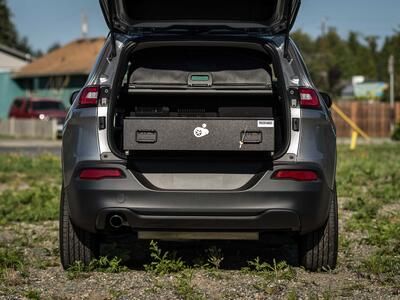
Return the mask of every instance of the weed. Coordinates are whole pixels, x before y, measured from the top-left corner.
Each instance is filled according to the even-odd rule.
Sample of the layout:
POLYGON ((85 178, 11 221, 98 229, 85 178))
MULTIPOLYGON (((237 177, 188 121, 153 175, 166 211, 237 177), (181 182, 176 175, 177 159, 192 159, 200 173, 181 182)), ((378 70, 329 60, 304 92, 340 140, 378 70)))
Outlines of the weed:
POLYGON ((119 273, 127 271, 127 267, 125 266, 121 266, 121 259, 117 257, 110 259, 107 257, 101 257, 98 259, 92 260, 89 265, 88 269, 91 271, 101 272, 108 273, 119 273))
POLYGON ((272 265, 266 262, 261 262, 259 257, 258 257, 252 261, 248 261, 248 267, 245 271, 255 272, 257 274, 261 275, 267 279, 271 281, 284 280, 291 280, 296 277, 296 273, 294 269, 285 262, 281 262, 277 263, 275 259, 273 259, 273 263, 272 265))
POLYGON ((18 249, 4 248, 0 248, 0 270, 5 269, 12 269, 17 270, 22 268, 24 264, 24 256, 22 252, 18 249))
POLYGON ((194 272, 192 269, 188 269, 179 274, 176 278, 175 289, 178 295, 184 299, 202 299, 204 298, 201 293, 194 288, 193 279, 194 272))
POLYGON ((298 298, 297 292, 294 290, 290 290, 287 295, 287 300, 297 300, 298 298))
POLYGON ((89 275, 87 272, 88 271, 86 266, 80 261, 78 261, 68 268, 67 273, 67 277, 70 281, 71 280, 82 278, 86 278, 90 276, 89 275))
POLYGON ((30 290, 25 293, 26 298, 35 300, 39 300, 41 299, 40 294, 40 292, 36 290, 30 290))
POLYGON ((379 275, 385 274, 389 276, 389 277, 394 276, 400 276, 400 255, 395 256, 382 254, 378 250, 378 252, 370 256, 362 262, 361 270, 372 274, 379 275))
POLYGON ((121 259, 116 257, 110 259, 107 257, 100 257, 99 259, 95 259, 90 262, 88 266, 85 266, 82 262, 78 261, 67 270, 67 277, 71 280, 81 278, 86 278, 90 276, 90 272, 116 273, 123 272, 127 270, 127 266, 121 266, 121 259))
POLYGON ((208 263, 207 265, 212 267, 216 269, 219 269, 224 258, 222 252, 222 250, 214 246, 206 250, 208 257, 207 261, 208 263))
POLYGON ((126 292, 119 290, 110 289, 109 292, 112 299, 118 299, 122 298, 125 294, 126 296, 126 292))
POLYGON ((171 255, 166 251, 164 254, 159 247, 157 242, 151 240, 150 245, 150 255, 153 261, 149 264, 144 265, 146 271, 151 272, 157 275, 164 275, 170 273, 176 273, 181 271, 186 268, 185 264, 180 258, 176 258, 176 254, 171 255))

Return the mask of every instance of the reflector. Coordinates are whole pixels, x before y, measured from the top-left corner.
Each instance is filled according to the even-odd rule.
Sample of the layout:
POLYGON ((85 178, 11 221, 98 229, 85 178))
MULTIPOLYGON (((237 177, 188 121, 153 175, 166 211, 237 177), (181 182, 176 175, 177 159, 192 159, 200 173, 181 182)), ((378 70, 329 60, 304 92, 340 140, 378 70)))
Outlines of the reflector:
POLYGON ((85 169, 80 172, 80 179, 87 180, 99 180, 107 178, 120 178, 123 176, 122 172, 118 169, 106 169, 95 168, 91 169, 85 169))
POLYGON ((307 181, 314 181, 318 180, 318 176, 316 172, 308 170, 282 170, 275 172, 273 176, 271 177, 274 179, 286 180, 307 181))

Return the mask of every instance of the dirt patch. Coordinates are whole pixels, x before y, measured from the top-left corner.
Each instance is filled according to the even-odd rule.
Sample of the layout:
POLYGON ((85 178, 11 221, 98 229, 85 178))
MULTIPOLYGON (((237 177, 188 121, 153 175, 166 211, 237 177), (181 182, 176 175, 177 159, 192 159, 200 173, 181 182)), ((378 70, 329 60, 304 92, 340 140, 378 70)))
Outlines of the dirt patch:
MULTIPOLYGON (((180 273, 158 276, 143 270, 144 261, 118 274, 111 274, 99 272, 91 272, 75 279, 69 279, 68 272, 62 271, 58 257, 57 222, 46 222, 38 224, 15 224, 4 226, 0 232, 0 242, 20 249, 24 254, 26 267, 23 271, 7 270, 0 284, 0 299, 40 298, 47 299, 205 299, 317 299, 347 298, 370 299, 399 299, 399 284, 390 285, 381 283, 376 278, 359 272, 357 268, 361 255, 371 252, 370 246, 357 242, 362 240, 362 234, 342 231, 342 239, 350 240, 349 244, 340 250, 339 264, 337 270, 321 273, 309 273, 296 266, 296 246, 292 245, 276 248, 265 248, 261 245, 234 244, 235 250, 231 245, 217 244, 222 250, 225 264, 219 270, 210 268, 192 268, 191 276, 184 276, 180 273), (256 256, 261 256, 267 260, 272 257, 289 258, 293 265, 294 277, 287 279, 272 278, 242 269, 246 264, 246 260, 256 256)), ((197 242, 195 244, 160 244, 160 247, 167 247, 169 251, 175 251, 187 261, 199 257, 211 246, 207 243, 197 242)), ((142 251, 138 248, 131 251, 142 251)))

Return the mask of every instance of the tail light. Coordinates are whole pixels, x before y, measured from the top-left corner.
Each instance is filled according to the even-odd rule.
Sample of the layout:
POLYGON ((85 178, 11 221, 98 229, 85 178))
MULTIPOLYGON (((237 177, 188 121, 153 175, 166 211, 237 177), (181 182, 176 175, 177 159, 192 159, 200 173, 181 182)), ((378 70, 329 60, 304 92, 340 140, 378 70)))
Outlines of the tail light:
POLYGON ((105 168, 93 168, 89 169, 85 169, 80 172, 80 179, 85 180, 99 180, 109 178, 122 178, 123 174, 121 170, 117 169, 105 168))
POLYGON ((83 89, 80 95, 79 102, 79 108, 94 107, 98 105, 99 94, 100 88, 97 86, 90 86, 92 87, 87 87, 83 89))
POLYGON ((318 175, 316 172, 308 170, 280 170, 276 172, 275 172, 272 177, 273 179, 284 180, 307 181, 306 182, 319 180, 318 179, 318 175))
POLYGON ((300 106, 303 108, 312 108, 316 109, 320 108, 320 103, 318 95, 314 89, 306 88, 299 88, 300 102, 300 106))

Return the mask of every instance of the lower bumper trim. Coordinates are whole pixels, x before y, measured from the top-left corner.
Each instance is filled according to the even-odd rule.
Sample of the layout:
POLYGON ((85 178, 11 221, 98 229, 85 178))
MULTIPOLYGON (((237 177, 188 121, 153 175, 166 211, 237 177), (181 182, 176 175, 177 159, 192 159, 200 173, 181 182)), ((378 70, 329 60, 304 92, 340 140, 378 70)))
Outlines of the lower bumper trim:
POLYGON ((249 241, 254 240, 259 240, 259 232, 176 232, 154 231, 138 231, 138 239, 147 240, 209 240, 245 240, 249 241))

